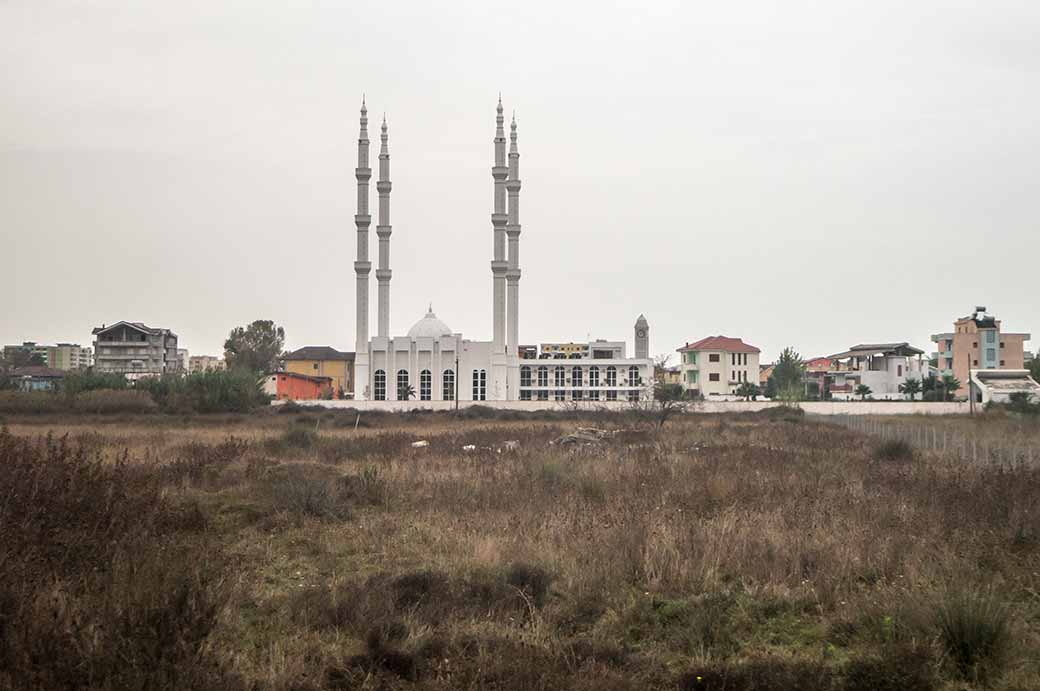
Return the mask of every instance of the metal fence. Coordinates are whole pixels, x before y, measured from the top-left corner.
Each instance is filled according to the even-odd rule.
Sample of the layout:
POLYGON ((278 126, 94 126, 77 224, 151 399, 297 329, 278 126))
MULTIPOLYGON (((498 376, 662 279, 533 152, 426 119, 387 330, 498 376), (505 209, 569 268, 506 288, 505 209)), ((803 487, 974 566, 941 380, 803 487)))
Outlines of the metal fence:
POLYGON ((1040 434, 997 434, 983 437, 971 431, 953 429, 948 425, 926 420, 896 421, 869 416, 831 415, 830 416, 812 416, 823 422, 842 426, 852 430, 884 440, 902 440, 923 451, 930 451, 969 462, 1013 467, 1025 464, 1031 468, 1040 463, 1040 434))

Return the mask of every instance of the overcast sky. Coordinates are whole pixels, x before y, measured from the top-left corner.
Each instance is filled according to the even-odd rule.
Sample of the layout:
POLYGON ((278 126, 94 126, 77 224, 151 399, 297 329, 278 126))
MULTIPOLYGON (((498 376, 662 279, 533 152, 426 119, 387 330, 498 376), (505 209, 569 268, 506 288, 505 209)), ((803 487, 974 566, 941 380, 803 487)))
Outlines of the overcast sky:
POLYGON ((651 325, 651 353, 663 353, 706 335, 734 335, 762 348, 765 361, 790 344, 807 357, 838 352, 857 342, 906 341, 930 351, 929 334, 949 330, 953 319, 985 304, 1012 331, 1040 331, 1040 128, 1040 4, 1034 0, 857 0, 709 2, 368 2, 0 0, 0 341, 91 341, 91 327, 124 319, 173 329, 192 354, 218 354, 230 328, 266 317, 286 327, 288 348, 320 344, 354 350, 355 178, 359 104, 367 93, 375 159, 379 116, 388 113, 392 166, 391 330, 402 335, 432 302, 438 316, 469 339, 491 339, 492 145, 497 94, 518 115, 521 162, 521 342, 632 338, 635 318, 644 312, 651 325))

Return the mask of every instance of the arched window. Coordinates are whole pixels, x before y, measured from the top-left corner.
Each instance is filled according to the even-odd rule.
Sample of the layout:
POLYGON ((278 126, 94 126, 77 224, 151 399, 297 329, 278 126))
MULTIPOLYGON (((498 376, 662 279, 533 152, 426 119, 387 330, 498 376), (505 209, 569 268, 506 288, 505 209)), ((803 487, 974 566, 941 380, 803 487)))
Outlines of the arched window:
POLYGON ((531 392, 530 388, 532 384, 532 372, 530 366, 525 365, 520 368, 520 385, 521 389, 519 395, 520 400, 531 400, 531 392))
POLYGON ((539 400, 548 400, 548 368, 545 366, 540 366, 537 371, 537 385, 539 388, 537 396, 539 400))
POLYGON ((380 369, 374 373, 374 400, 386 400, 386 374, 384 370, 380 369))
POLYGON ((556 389, 554 393, 554 399, 557 401, 563 401, 565 398, 565 393, 563 389, 566 384, 565 368, 561 366, 556 366, 554 369, 554 385, 556 389))
POLYGON ((410 391, 409 372, 405 369, 400 369, 397 373, 397 400, 407 400, 411 397, 410 394, 414 395, 414 391, 410 391))
POLYGON ((447 369, 443 372, 442 387, 442 394, 443 400, 452 401, 455 399, 455 375, 453 369, 447 369))
POLYGON ((583 383, 583 376, 581 367, 577 366, 572 368, 572 400, 581 400, 585 394, 582 389, 583 383))
POLYGON ((589 387, 598 387, 600 384, 600 372, 598 366, 593 366, 589 368, 589 387))
POLYGON ((427 401, 432 400, 432 375, 429 369, 423 369, 420 374, 420 400, 427 401))
POLYGON ((633 365, 628 368, 628 382, 630 386, 641 386, 642 383, 641 380, 638 366, 633 365))
POLYGON ((615 366, 608 366, 606 372, 606 385, 609 387, 615 387, 617 384, 617 371, 615 366))
POLYGON ((482 369, 480 370, 473 370, 473 382, 472 399, 481 401, 486 400, 486 370, 482 369))

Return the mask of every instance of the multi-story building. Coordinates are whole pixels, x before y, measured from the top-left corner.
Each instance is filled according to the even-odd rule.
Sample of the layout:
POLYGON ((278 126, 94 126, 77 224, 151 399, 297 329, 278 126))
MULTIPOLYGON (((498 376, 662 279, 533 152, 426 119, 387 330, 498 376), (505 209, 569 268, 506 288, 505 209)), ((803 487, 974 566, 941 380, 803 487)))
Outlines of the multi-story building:
POLYGON ((218 356, 200 355, 188 357, 188 373, 195 373, 209 371, 218 371, 226 369, 226 362, 218 356))
POLYGON ((626 359, 626 345, 624 341, 608 341, 604 339, 597 339, 593 341, 581 343, 574 342, 562 343, 542 343, 539 359, 626 359))
POLYGON ((928 363, 923 357, 924 351, 903 343, 896 343, 855 345, 847 351, 829 356, 830 365, 820 391, 820 397, 838 400, 849 400, 858 397, 856 391, 859 386, 869 386, 871 399, 896 400, 905 398, 899 388, 909 379, 922 380, 928 373, 928 363))
POLYGON ((45 367, 65 371, 89 368, 93 363, 92 350, 76 344, 66 343, 59 343, 55 345, 45 345, 32 342, 25 342, 20 345, 4 346, 4 356, 6 360, 12 360, 16 353, 22 353, 30 357, 37 356, 45 367))
POLYGON ((167 328, 151 328, 139 322, 120 321, 110 326, 103 325, 93 329, 95 360, 94 369, 99 372, 123 374, 129 379, 161 375, 180 371, 180 360, 177 347, 177 335, 167 328))
POLYGON ((720 336, 707 337, 678 349, 680 354, 681 382, 685 390, 693 395, 710 396, 721 396, 736 395, 737 390, 746 382, 758 386, 760 379, 759 348, 745 343, 739 338, 720 336))
POLYGON ((327 346, 306 346, 290 353, 284 359, 286 372, 307 375, 311 377, 327 377, 331 379, 332 391, 337 398, 354 398, 354 378, 355 352, 343 352, 327 346))
POLYGON ((1010 333, 1002 330, 1002 322, 987 314, 985 306, 977 306, 972 314, 954 321, 954 332, 933 334, 930 339, 937 344, 938 354, 937 368, 940 375, 951 374, 962 384, 956 395, 963 397, 967 396, 971 369, 999 369, 1020 370, 1025 367, 1024 343, 1032 338, 1029 333, 1010 333))

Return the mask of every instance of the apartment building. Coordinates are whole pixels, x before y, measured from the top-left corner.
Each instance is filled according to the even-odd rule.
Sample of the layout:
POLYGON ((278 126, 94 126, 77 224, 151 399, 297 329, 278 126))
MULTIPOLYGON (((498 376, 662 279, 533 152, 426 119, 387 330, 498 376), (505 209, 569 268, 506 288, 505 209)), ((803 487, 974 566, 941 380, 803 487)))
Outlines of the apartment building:
POLYGON ((597 339, 592 341, 581 343, 570 342, 566 343, 541 343, 539 359, 626 359, 626 345, 624 341, 610 341, 603 339, 597 339))
POLYGON ((931 340, 937 344, 938 368, 940 375, 951 374, 962 384, 956 396, 967 397, 969 388, 970 371, 978 369, 997 369, 1020 370, 1025 368, 1024 344, 1031 339, 1030 333, 1016 333, 1003 331, 1002 322, 986 312, 986 306, 977 306, 972 314, 956 320, 953 325, 953 331, 932 335, 931 340))
POLYGON ((177 346, 177 335, 168 329, 149 327, 139 322, 120 321, 110 326, 103 325, 93 329, 95 361, 94 367, 97 372, 123 374, 129 379, 156 376, 180 371, 180 359, 177 346))
POLYGON ((59 343, 55 345, 46 345, 33 342, 24 342, 20 345, 14 345, 4 346, 4 359, 12 362, 18 353, 23 354, 29 357, 36 356, 42 362, 42 366, 58 370, 66 371, 89 368, 93 363, 93 354, 91 348, 69 343, 59 343))
POLYGON ((745 382, 758 386, 760 379, 760 349, 739 339, 720 335, 707 337, 678 349, 680 356, 681 382, 685 390, 693 395, 710 396, 732 396, 745 382))
POLYGON ((197 355, 188 357, 188 373, 196 373, 210 371, 218 371, 226 369, 226 362, 221 358, 217 356, 201 355, 197 355))

